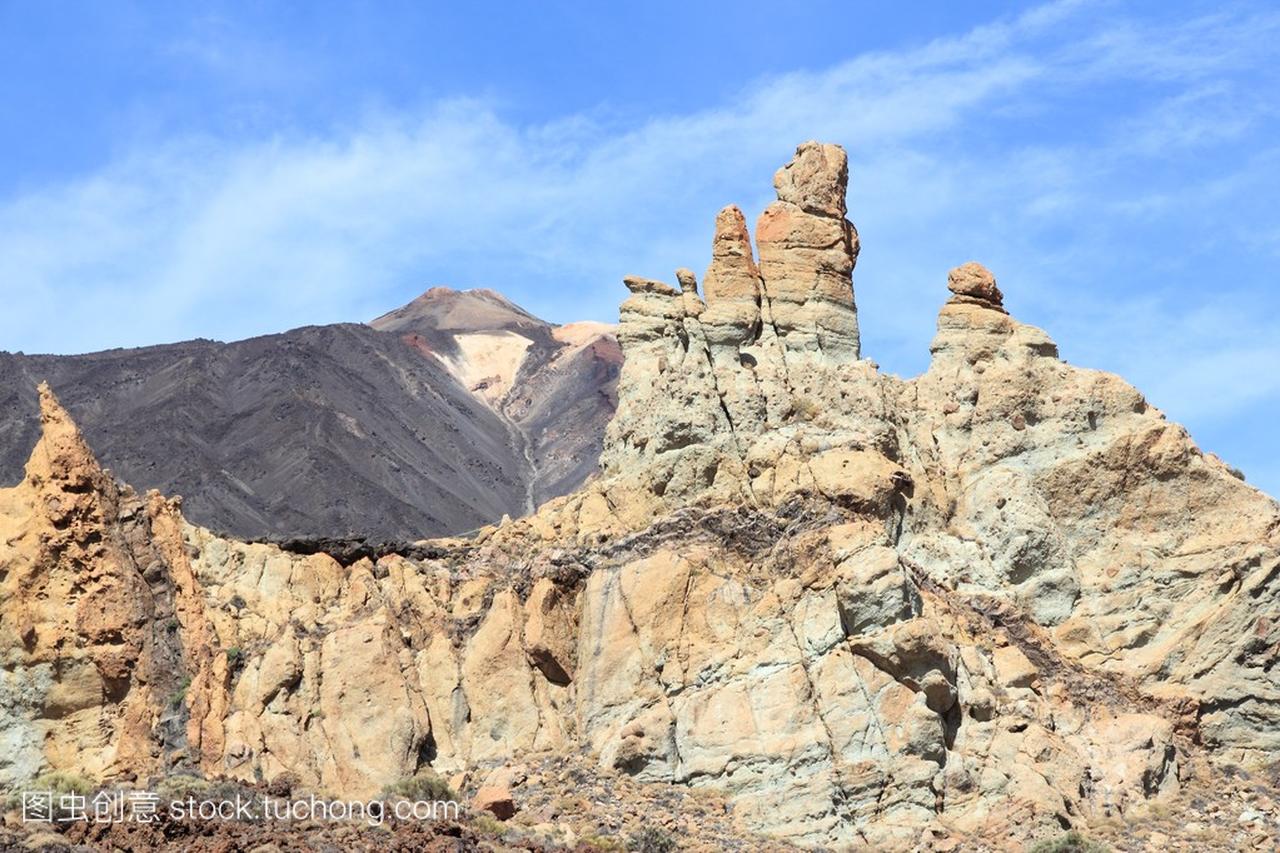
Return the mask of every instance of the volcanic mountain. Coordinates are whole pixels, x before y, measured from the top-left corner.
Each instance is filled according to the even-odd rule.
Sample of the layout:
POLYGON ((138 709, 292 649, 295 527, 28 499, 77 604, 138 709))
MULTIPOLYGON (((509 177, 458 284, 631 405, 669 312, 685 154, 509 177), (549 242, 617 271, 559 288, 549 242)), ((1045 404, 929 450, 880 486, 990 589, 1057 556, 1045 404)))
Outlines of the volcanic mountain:
POLYGON ((16 483, 40 431, 35 384, 49 381, 114 475, 136 486, 184 496, 184 510, 194 522, 238 538, 283 540, 316 537, 403 540, 464 532, 509 515, 519 517, 550 497, 569 492, 595 471, 605 425, 613 411, 621 355, 610 326, 593 322, 560 326, 538 319, 492 290, 457 291, 439 287, 371 323, 316 326, 230 343, 207 340, 69 356, 0 353, 0 483, 16 483))

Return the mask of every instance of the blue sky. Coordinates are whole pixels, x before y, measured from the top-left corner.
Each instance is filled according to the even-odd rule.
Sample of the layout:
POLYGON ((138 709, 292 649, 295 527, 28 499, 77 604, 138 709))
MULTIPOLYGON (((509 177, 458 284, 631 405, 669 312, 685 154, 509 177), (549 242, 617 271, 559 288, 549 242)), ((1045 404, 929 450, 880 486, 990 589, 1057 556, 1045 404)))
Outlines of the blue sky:
POLYGON ((369 319, 435 285, 495 287, 549 320, 615 319, 624 273, 671 278, 674 267, 706 268, 714 211, 736 201, 753 217, 771 199, 771 174, 804 138, 840 142, 851 152, 850 214, 863 238, 855 281, 867 355, 903 376, 923 370, 948 268, 972 258, 994 269, 1014 315, 1048 329, 1069 361, 1122 373, 1199 439, 1273 494, 1280 493, 1273 425, 1280 420, 1280 9, 1267 2, 896 4, 839 2, 610 4, 276 3, 0 3, 0 349, 75 352, 201 337, 232 339, 313 323, 369 319))

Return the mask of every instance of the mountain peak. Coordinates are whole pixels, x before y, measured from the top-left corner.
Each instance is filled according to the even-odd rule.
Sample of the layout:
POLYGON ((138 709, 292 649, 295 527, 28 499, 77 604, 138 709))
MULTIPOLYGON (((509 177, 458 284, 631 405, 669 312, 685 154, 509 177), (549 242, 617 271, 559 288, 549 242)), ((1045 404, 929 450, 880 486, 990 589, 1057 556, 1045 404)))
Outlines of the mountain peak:
POLYGON ((521 308, 497 291, 486 288, 459 290, 443 286, 434 286, 410 302, 371 321, 369 325, 382 331, 411 332, 422 334, 434 331, 457 332, 472 332, 542 328, 549 329, 551 325, 521 308))

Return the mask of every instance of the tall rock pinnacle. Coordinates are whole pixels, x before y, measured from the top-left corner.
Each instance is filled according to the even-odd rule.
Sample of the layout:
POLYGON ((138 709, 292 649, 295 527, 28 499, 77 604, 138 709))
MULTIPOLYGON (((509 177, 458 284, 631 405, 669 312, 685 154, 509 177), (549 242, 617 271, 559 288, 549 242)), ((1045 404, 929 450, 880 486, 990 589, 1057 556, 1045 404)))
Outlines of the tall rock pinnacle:
POLYGON ((805 142, 798 147, 792 161, 777 172, 774 181, 778 199, 761 214, 756 231, 764 289, 771 306, 776 327, 787 353, 822 353, 837 359, 859 358, 859 336, 852 284, 852 273, 859 249, 857 232, 846 218, 845 198, 848 174, 846 153, 839 145, 805 142))
MULTIPOLYGON (((717 214, 710 263, 703 283, 704 303, 688 270, 677 271, 680 290, 658 282, 628 277, 626 284, 633 294, 623 305, 619 338, 626 354, 619 390, 619 407, 608 434, 601 464, 606 473, 637 472, 642 490, 676 500, 706 491, 723 499, 764 499, 773 489, 772 478, 753 483, 753 452, 770 453, 798 423, 836 413, 865 399, 874 368, 859 359, 859 334, 851 280, 859 244, 854 226, 846 220, 847 156, 838 145, 809 142, 799 145, 792 160, 775 174, 776 200, 761 215, 757 230, 760 260, 756 263, 743 211, 731 204, 717 214)), ((884 422, 866 417, 850 434, 850 440, 875 445, 887 440, 884 422)))
POLYGON ((77 494, 93 491, 106 491, 107 479, 98 461, 88 446, 74 421, 60 403, 47 383, 41 383, 38 387, 42 433, 39 441, 31 453, 26 468, 26 479, 33 484, 53 483, 55 488, 77 494))
POLYGON ((712 261, 706 273, 703 285, 707 300, 727 319, 731 316, 740 321, 742 332, 749 333, 760 315, 761 286, 759 270, 755 262, 744 214, 736 205, 728 205, 717 214, 712 247, 712 261))
POLYGON ((719 379, 718 386, 727 412, 736 429, 755 431, 763 430, 767 417, 767 400, 759 385, 759 374, 776 375, 782 369, 780 351, 771 325, 766 331, 762 311, 762 281, 753 254, 745 218, 736 204, 721 209, 716 219, 711 261, 704 282, 708 307, 701 317, 711 359, 719 379))

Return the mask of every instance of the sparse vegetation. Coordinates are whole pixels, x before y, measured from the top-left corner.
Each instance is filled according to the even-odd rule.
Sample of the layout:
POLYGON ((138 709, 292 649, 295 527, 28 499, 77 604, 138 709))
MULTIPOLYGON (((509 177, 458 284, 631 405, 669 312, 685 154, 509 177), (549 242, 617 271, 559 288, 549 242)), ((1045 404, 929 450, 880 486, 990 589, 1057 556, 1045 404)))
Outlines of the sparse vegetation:
MULTIPOLYGON (((50 792, 55 795, 67 795, 72 794, 87 796, 93 793, 98 787, 95 782, 83 776, 63 771, 51 771, 41 775, 20 790, 13 790, 5 800, 5 806, 9 809, 20 809, 22 805, 22 792, 50 792)), ((60 810, 56 799, 52 806, 60 814, 60 810)))
POLYGON ((181 682, 178 689, 171 694, 169 698, 169 705, 175 710, 181 707, 185 699, 191 683, 191 677, 186 675, 181 682))
MULTIPOLYGON (((23 790, 37 790, 59 794, 90 794, 97 790, 97 785, 92 780, 77 774, 71 774, 62 770, 52 770, 46 774, 42 774, 25 786, 23 790)), ((13 792, 9 798, 9 807, 22 803, 22 792, 13 792)))
POLYGON ((480 835, 498 838, 506 834, 507 828, 502 822, 486 812, 473 814, 469 822, 473 829, 480 835))
POLYGON ((163 801, 182 800, 192 797, 198 800, 210 800, 214 801, 233 800, 238 796, 245 799, 254 799, 259 793, 248 784, 234 779, 222 778, 209 779, 190 772, 184 772, 167 776, 152 783, 150 789, 159 795, 163 801))
POLYGON ((1077 831, 1071 831, 1057 838, 1044 840, 1032 846, 1029 853, 1107 853, 1108 849, 1105 845, 1090 840, 1077 831))
POLYGON ((51 791, 61 794, 89 794, 96 789, 95 783, 83 776, 77 774, 61 771, 52 771, 38 777, 32 784, 31 790, 51 791))
POLYGON ((628 841, 627 849, 636 853, 671 853, 676 850, 678 846, 674 838, 665 830, 656 826, 650 825, 631 835, 628 841))
POLYGON ((445 781, 431 771, 423 771, 410 778, 401 780, 386 787, 383 792, 383 797, 389 799, 400 798, 415 801, 457 801, 457 795, 445 781))
POLYGON ((166 776, 156 784, 155 791, 165 800, 185 799, 189 796, 204 797, 212 786, 210 782, 199 776, 181 775, 166 776))

